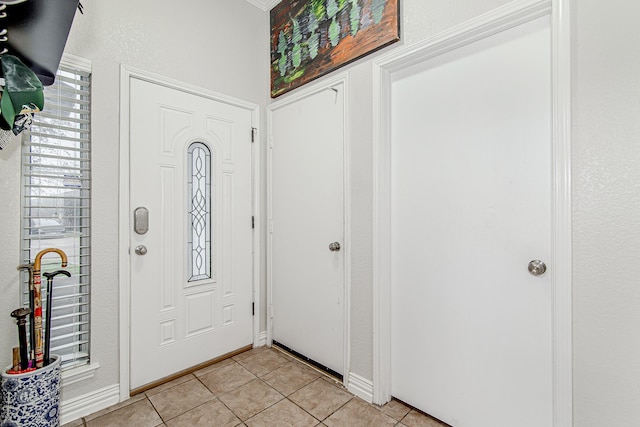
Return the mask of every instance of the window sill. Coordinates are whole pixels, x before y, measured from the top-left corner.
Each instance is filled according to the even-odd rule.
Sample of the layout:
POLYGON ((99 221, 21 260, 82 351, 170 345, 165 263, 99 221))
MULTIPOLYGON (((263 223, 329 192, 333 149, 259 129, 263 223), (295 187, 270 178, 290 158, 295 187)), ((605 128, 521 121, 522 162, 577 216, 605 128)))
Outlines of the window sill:
POLYGON ((94 377, 95 373, 101 366, 97 363, 89 364, 66 370, 61 371, 62 386, 67 386, 82 381, 90 379, 94 377))

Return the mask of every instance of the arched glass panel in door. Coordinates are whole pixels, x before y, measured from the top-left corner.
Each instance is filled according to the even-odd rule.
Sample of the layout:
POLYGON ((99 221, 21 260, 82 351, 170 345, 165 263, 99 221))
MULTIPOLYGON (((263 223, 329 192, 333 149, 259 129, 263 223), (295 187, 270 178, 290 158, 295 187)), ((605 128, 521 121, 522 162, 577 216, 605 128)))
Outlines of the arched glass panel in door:
POLYGON ((188 215, 189 221, 187 235, 187 250, 189 259, 187 265, 189 282, 210 279, 212 275, 211 198, 211 151, 206 145, 200 142, 195 142, 189 145, 187 158, 188 168, 188 215))

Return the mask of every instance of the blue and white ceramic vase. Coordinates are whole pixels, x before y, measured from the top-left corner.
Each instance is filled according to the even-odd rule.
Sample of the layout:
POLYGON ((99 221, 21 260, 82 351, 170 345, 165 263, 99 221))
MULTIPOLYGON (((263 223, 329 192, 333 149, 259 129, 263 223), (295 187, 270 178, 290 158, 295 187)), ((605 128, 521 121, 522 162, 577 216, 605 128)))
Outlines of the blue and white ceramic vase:
POLYGON ((59 427, 60 375, 60 357, 56 355, 51 355, 52 362, 45 367, 29 372, 21 374, 7 374, 6 370, 2 370, 1 390, 0 427, 19 427, 23 426, 36 427, 59 427))

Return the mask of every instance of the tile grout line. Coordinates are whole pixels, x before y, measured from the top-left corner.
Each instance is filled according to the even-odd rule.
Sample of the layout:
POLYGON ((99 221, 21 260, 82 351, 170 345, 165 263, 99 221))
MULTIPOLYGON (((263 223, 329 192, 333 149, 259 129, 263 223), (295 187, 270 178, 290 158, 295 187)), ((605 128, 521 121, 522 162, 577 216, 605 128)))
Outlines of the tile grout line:
MULTIPOLYGON (((352 396, 349 400, 332 412, 328 415, 322 419, 318 420, 322 423, 329 418, 334 414, 341 409, 355 397, 356 396, 352 396)), ((294 402, 290 400, 292 403, 304 411, 310 414, 314 419, 319 419, 294 402)))
MULTIPOLYGON (((158 394, 166 392, 182 384, 184 384, 194 379, 198 381, 206 390, 210 392, 213 397, 214 398, 186 411, 166 420, 162 417, 157 409, 153 404, 149 398, 149 397, 145 391, 145 396, 149 401, 161 420, 165 423, 183 415, 214 400, 218 401, 223 405, 235 416, 240 420, 242 424, 244 423, 238 415, 221 400, 219 398, 209 387, 201 381, 200 376, 196 375, 195 372, 190 374, 195 377, 182 383, 174 385, 159 393, 158 394)), ((245 367, 238 363, 233 357, 228 359, 235 363, 244 368, 245 367)), ((233 388, 227 392, 230 392, 246 384, 246 383, 233 388)), ((252 373, 251 373, 255 378, 259 378, 252 373)))
MULTIPOLYGON (((234 416, 241 420, 241 423, 244 423, 239 416, 228 407, 224 402, 219 399, 217 395, 204 384, 201 380, 199 376, 193 372, 187 375, 194 377, 179 384, 172 385, 172 386, 158 393, 158 394, 166 392, 178 386, 193 380, 195 379, 210 392, 213 397, 212 400, 216 400, 223 404, 224 406, 232 412, 234 416)), ((149 397, 146 391, 144 394, 146 399, 147 399, 164 424, 167 422, 185 414, 190 411, 207 403, 211 401, 205 402, 193 408, 175 416, 170 419, 165 420, 161 415, 149 397)), ((229 360, 234 363, 250 372, 255 378, 259 378, 238 361, 236 360, 235 356, 225 360, 229 360)), ((243 384, 228 391, 229 392, 235 390, 245 384, 243 384)), ((217 363, 224 362, 222 361, 217 363)))
MULTIPOLYGON (((312 384, 316 381, 322 381, 323 379, 319 377, 317 379, 309 383, 297 390, 287 396, 286 395, 286 399, 310 415, 315 419, 319 419, 316 417, 304 408, 302 407, 298 404, 290 399, 289 397, 298 391, 312 384)), ((322 423, 328 418, 345 405, 354 398, 353 394, 352 397, 346 402, 334 411, 322 419, 318 420, 322 423)))
POLYGON ((288 361, 282 365, 268 372, 261 377, 256 377, 259 379, 266 385, 282 395, 284 398, 266 408, 246 420, 248 420, 256 416, 284 400, 288 401, 320 423, 322 423, 327 417, 321 420, 317 418, 312 414, 290 399, 289 396, 304 388, 318 380, 323 380, 320 376, 308 383, 298 388, 287 395, 285 395, 278 390, 273 386, 265 381, 263 378, 273 372, 289 364, 298 364, 312 369, 322 375, 326 375, 326 374, 311 366, 297 359, 293 358, 287 354, 277 349, 278 352, 283 354, 283 356, 287 357, 288 361))
MULTIPOLYGON (((145 397, 152 407, 162 422, 164 424, 165 424, 165 420, 164 419, 161 415, 158 410, 153 403, 145 391, 145 397)), ((172 386, 171 388, 173 388, 172 386)))
MULTIPOLYGON (((233 414, 236 418, 240 420, 240 424, 244 424, 244 421, 223 401, 212 391, 202 382, 198 376, 196 376, 196 378, 203 386, 209 390, 217 401, 218 401, 233 414)), ((232 390, 231 391, 235 390, 240 387, 242 386, 242 385, 237 387, 232 390)), ((236 362, 237 363, 238 362, 234 360, 234 362, 236 362)))
POLYGON ((288 398, 274 388, 259 377, 256 378, 261 381, 268 387, 269 387, 275 391, 282 396, 283 396, 283 398, 263 409, 258 412, 245 420, 242 420, 238 415, 234 413, 243 423, 272 407, 284 400, 288 398))
MULTIPOLYGON (((278 348, 275 350, 289 357, 295 363, 297 363, 311 369, 321 375, 315 380, 309 383, 290 394, 285 398, 295 405, 310 415, 315 419, 318 419, 299 405, 289 399, 289 396, 307 386, 318 380, 322 381, 326 379, 330 380, 337 384, 341 384, 334 377, 305 362, 304 361, 290 355, 282 350, 278 348)), ((344 390, 334 384, 330 383, 331 386, 335 387, 339 390, 343 391, 351 395, 350 399, 342 405, 335 409, 335 410, 319 421, 322 423, 333 415, 345 406, 355 398, 358 398, 354 394, 345 389, 344 390)))
MULTIPOLYGON (((285 352, 279 349, 275 350, 289 360, 289 363, 300 365, 310 369, 319 374, 314 380, 300 387, 288 395, 278 402, 270 406, 271 407, 285 399, 311 416, 315 420, 317 420, 322 423, 354 399, 356 396, 347 390, 343 390, 351 396, 349 400, 322 419, 319 419, 289 398, 291 395, 318 380, 322 381, 326 378, 331 380, 334 382, 339 383, 335 378, 320 370, 313 366, 308 364, 301 360, 292 356, 285 352)), ((263 380, 263 377, 286 365, 285 363, 277 368, 258 378, 264 382, 268 386, 272 388, 281 394, 278 390, 263 380)), ((265 408, 265 409, 254 415, 250 419, 269 408, 265 408)), ((330 384, 340 390, 342 390, 334 384, 330 384)))
MULTIPOLYGON (((286 400, 302 410, 320 423, 323 421, 317 419, 317 418, 289 399, 288 395, 285 395, 273 386, 264 380, 264 377, 288 364, 295 364, 296 360, 289 360, 281 365, 265 373, 264 375, 260 376, 253 372, 245 365, 241 361, 234 360, 234 362, 248 371, 252 374, 266 386, 280 394, 283 398, 254 414, 246 420, 244 420, 216 396, 217 399, 239 419, 240 419, 243 424, 247 421, 253 418, 285 400, 286 400)), ((310 384, 316 380, 320 379, 318 376, 317 378, 293 391, 290 395, 296 392, 310 384)), ((226 392, 228 393, 241 387, 248 383, 246 383, 226 392)), ((199 380, 199 377, 195 377, 199 380)))
MULTIPOLYGON (((223 405, 235 416, 240 420, 240 424, 245 424, 245 420, 242 419, 239 415, 215 394, 202 382, 198 376, 195 378, 206 388, 211 392, 215 399, 219 401, 223 405)), ((268 384, 259 377, 249 370, 243 365, 239 361, 234 360, 238 365, 245 369, 253 375, 254 375, 254 379, 247 382, 221 394, 226 394, 236 390, 241 387, 256 379, 261 381, 270 388, 274 388, 268 384)), ((257 413, 246 419, 248 420, 254 417, 260 413, 283 400, 282 399, 257 413)), ((273 389, 280 394, 277 390, 273 389)), ((283 396, 285 399, 287 397, 283 396)))

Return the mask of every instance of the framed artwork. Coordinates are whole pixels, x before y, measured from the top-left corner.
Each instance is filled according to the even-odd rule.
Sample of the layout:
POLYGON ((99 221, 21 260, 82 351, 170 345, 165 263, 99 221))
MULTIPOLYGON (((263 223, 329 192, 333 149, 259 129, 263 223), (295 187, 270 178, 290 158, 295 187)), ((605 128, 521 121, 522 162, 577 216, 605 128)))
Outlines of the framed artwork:
POLYGON ((271 36, 271 97, 274 98, 335 70, 359 58, 400 40, 399 11, 399 0, 283 0, 270 12, 271 36))

